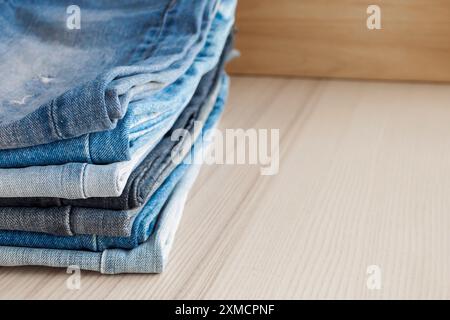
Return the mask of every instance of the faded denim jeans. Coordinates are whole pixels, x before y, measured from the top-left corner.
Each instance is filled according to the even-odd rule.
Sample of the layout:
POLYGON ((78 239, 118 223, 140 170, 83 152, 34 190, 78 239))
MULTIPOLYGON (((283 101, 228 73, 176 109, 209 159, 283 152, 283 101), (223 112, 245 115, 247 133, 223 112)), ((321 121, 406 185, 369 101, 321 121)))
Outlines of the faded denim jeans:
MULTIPOLYGON (((66 28, 66 8, 73 3, 69 1, 46 1, 16 0, 0 2, 0 52, 2 57, 0 64, 0 149, 28 147, 81 136, 89 133, 113 129, 126 114, 130 103, 165 87, 185 73, 204 44, 206 34, 219 2, 214 0, 161 0, 93 1, 81 0, 77 2, 81 10, 81 23, 79 31, 66 28)), ((235 0, 225 0, 220 3, 227 5, 235 0)))
MULTIPOLYGON (((218 102, 223 101, 223 97, 218 100, 219 88, 219 82, 210 90, 210 95, 196 112, 188 108, 182 113, 174 126, 155 149, 133 173, 132 181, 127 186, 128 197, 138 200, 141 205, 135 208, 126 210, 117 210, 70 206, 42 208, 34 207, 0 207, 0 230, 39 232, 63 236, 88 235, 124 237, 131 236, 133 224, 137 215, 142 210, 141 206, 148 202, 143 210, 152 210, 155 215, 159 210, 187 169, 187 164, 176 165, 172 160, 172 152, 186 156, 182 150, 190 150, 193 143, 201 132, 197 132, 200 124, 204 124, 210 115, 214 117, 213 109, 218 102), (189 137, 176 141, 172 141, 171 137, 173 130, 182 129, 189 133, 189 137)), ((99 204, 103 203, 103 198, 98 198, 99 204)), ((221 85, 226 87, 226 81, 221 85)), ((19 204, 21 198, 16 198, 19 204)), ((124 201, 129 200, 124 197, 124 201)))
POLYGON ((114 237, 91 235, 59 236, 55 236, 42 233, 11 231, 0 231, 0 246, 10 246, 40 248, 97 251, 104 251, 108 249, 115 249, 119 248, 128 249, 133 249, 137 247, 148 240, 155 231, 159 214, 167 202, 167 198, 172 192, 173 187, 175 186, 189 168, 199 162, 202 158, 204 144, 210 142, 211 129, 215 128, 223 111, 228 90, 228 80, 224 76, 218 99, 205 124, 201 135, 202 139, 197 139, 191 151, 192 158, 198 159, 194 163, 190 162, 182 162, 171 175, 150 199, 144 207, 137 215, 134 219, 130 236, 126 237, 114 237))
MULTIPOLYGON (((132 160, 125 163, 121 162, 107 165, 96 165, 81 163, 72 163, 56 166, 31 167, 16 169, 0 169, 0 197, 54 197, 72 199, 81 199, 93 197, 117 197, 121 195, 133 170, 144 158, 170 128, 178 116, 191 99, 203 75, 212 69, 217 64, 229 33, 234 22, 234 1, 222 1, 207 38, 205 46, 196 58, 193 64, 181 78, 163 90, 140 101, 144 105, 154 112, 151 107, 155 105, 161 106, 161 101, 165 102, 164 113, 169 115, 157 115, 165 119, 163 127, 144 125, 146 130, 150 131, 151 143, 147 142, 141 145, 132 160), (169 121, 164 117, 170 117, 169 121)), ((142 113, 148 112, 143 106, 142 113)))
POLYGON ((168 258, 183 211, 188 193, 198 173, 200 165, 195 164, 190 167, 188 171, 179 183, 158 218, 153 232, 146 242, 131 250, 117 249, 109 249, 102 252, 32 248, 8 246, 0 246, 0 266, 24 266, 28 265, 66 268, 70 266, 76 266, 81 269, 95 271, 106 274, 135 273, 159 273, 164 270, 168 262, 168 258))
MULTIPOLYGON (((34 224, 28 223, 23 220, 34 212, 34 216, 46 221, 69 221, 65 218, 68 213, 79 210, 75 207, 96 208, 118 210, 129 210, 141 207, 148 198, 161 184, 175 167, 174 163, 171 159, 171 153, 188 148, 183 144, 192 143, 195 138, 193 121, 204 123, 216 100, 219 80, 226 60, 229 56, 233 47, 233 32, 228 39, 219 63, 214 69, 204 75, 194 95, 189 104, 183 111, 173 126, 151 152, 131 174, 120 197, 102 197, 83 199, 46 198, 0 198, 0 229, 45 232, 46 223, 34 224), (194 138, 187 141, 173 141, 170 133, 179 128, 184 128, 194 138), (16 224, 28 229, 15 229, 16 224), (37 208, 52 208, 47 211, 37 208), (38 207, 29 209, 25 207, 38 207), (59 212, 60 218, 56 219, 59 212), (53 207, 61 207, 60 210, 53 207)), ((51 233, 61 228, 50 227, 51 233)))

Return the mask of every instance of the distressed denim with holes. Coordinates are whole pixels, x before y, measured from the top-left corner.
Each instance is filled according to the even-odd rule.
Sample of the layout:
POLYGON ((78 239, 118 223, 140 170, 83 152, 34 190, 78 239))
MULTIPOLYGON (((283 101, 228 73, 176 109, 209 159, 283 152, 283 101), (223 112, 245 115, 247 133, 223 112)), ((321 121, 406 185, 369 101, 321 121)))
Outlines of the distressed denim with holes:
POLYGON ((91 235, 59 236, 55 236, 41 233, 12 231, 0 231, 0 246, 11 246, 54 249, 101 251, 120 248, 127 249, 132 249, 147 241, 152 234, 158 219, 158 215, 165 205, 170 194, 175 186, 180 180, 188 168, 199 161, 203 155, 203 147, 211 141, 211 129, 215 128, 223 111, 228 91, 228 79, 224 76, 221 86, 219 95, 215 105, 209 116, 199 137, 192 148, 189 160, 197 159, 196 161, 184 162, 179 165, 176 169, 150 199, 134 219, 130 236, 126 237, 115 237, 91 235))
POLYGON ((67 22, 69 15, 65 10, 74 3, 68 0, 54 1, 13 0, 0 3, 0 85, 0 149, 22 148, 76 137, 90 133, 115 128, 119 120, 123 118, 129 108, 129 103, 161 89, 173 82, 186 71, 203 45, 211 21, 217 8, 219 0, 129 0, 125 1, 81 0, 76 3, 80 9, 80 29, 68 29, 67 22))
MULTIPOLYGON (((178 116, 191 99, 203 75, 212 69, 218 62, 225 45, 226 40, 234 22, 234 1, 222 1, 212 25, 211 30, 208 34, 205 46, 196 58, 193 64, 183 76, 174 83, 158 93, 139 101, 144 107, 138 109, 143 113, 154 112, 153 106, 159 106, 164 105, 164 115, 158 114, 158 118, 164 118, 162 126, 156 124, 148 128, 148 123, 136 125, 144 128, 139 131, 149 131, 146 136, 151 138, 139 147, 135 153, 136 157, 128 162, 122 162, 106 165, 96 165, 81 163, 71 163, 63 165, 53 166, 30 167, 17 169, 0 169, 0 197, 55 197, 71 199, 81 199, 93 197, 116 197, 120 196, 133 169, 144 159, 146 155, 170 128, 178 116)), ((134 121, 139 122, 139 117, 134 121)), ((130 136, 134 136, 131 131, 130 136)))

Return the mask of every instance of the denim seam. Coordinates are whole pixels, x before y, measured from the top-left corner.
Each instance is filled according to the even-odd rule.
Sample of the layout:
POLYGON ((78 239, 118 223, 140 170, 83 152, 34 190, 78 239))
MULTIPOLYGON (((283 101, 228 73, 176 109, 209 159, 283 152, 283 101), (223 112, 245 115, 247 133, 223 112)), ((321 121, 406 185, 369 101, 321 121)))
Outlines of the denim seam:
POLYGON ((71 220, 73 208, 72 206, 68 206, 68 211, 66 215, 66 223, 67 223, 66 227, 69 236, 74 236, 75 233, 74 232, 72 226, 71 220))
MULTIPOLYGON (((168 6, 168 11, 169 11, 174 7, 177 0, 172 0, 168 6)), ((162 35, 163 32, 170 33, 174 31, 170 28, 162 28, 160 32, 161 32, 162 35)), ((169 18, 169 15, 166 15, 165 14, 163 22, 165 26, 167 22, 170 24, 169 18)), ((154 53, 153 51, 152 54, 159 51, 161 47, 154 47, 155 49, 154 53)), ((194 40, 194 44, 198 42, 200 36, 198 34, 197 37, 195 41, 194 40)), ((187 52, 183 50, 184 53, 183 56, 186 56, 187 52)), ((202 27, 205 22, 206 21, 202 21, 202 27)), ((203 12, 203 17, 205 13, 206 12, 203 12)), ((175 61, 172 65, 176 63, 175 61)), ((160 35, 159 35, 160 38, 162 36, 160 35)), ((165 38, 163 37, 162 37, 163 39, 165 38)))
POLYGON ((92 250, 97 252, 98 250, 99 245, 98 243, 98 239, 97 235, 92 235, 94 247, 94 250, 92 250))
POLYGON ((107 256, 108 249, 107 249, 102 252, 101 253, 100 264, 99 269, 101 274, 105 273, 106 256, 107 256))
POLYGON ((51 120, 50 124, 55 132, 59 139, 63 139, 62 133, 61 133, 57 124, 55 110, 56 108, 55 103, 55 99, 53 99, 50 106, 50 110, 51 120))
MULTIPOLYGON (((146 167, 138 177, 136 177, 137 188, 136 193, 136 198, 141 204, 143 200, 141 194, 142 190, 142 181, 146 181, 144 180, 147 179, 149 173, 153 167, 153 164, 158 158, 154 160, 150 166, 146 167)), ((129 197, 128 200, 130 199, 129 197)))
POLYGON ((87 165, 85 162, 82 166, 81 173, 81 188, 80 188, 82 195, 83 198, 87 198, 85 187, 86 187, 85 178, 86 180, 85 176, 87 171, 87 165))
POLYGON ((149 38, 150 40, 152 38, 147 35, 151 32, 150 31, 146 33, 143 40, 140 44, 146 46, 140 48, 137 46, 132 58, 131 57, 131 61, 142 60, 142 56, 149 47, 149 45, 153 45, 153 46, 148 54, 148 59, 154 52, 156 43, 159 43, 159 39, 161 38, 162 32, 168 15, 173 5, 177 0, 172 0, 167 6, 164 11, 161 21, 161 23, 157 32, 157 37, 149 42, 149 38))
POLYGON ((85 152, 87 157, 88 163, 93 163, 91 152, 91 145, 90 141, 91 135, 89 132, 86 136, 84 145, 85 147, 85 152))
MULTIPOLYGON (((144 202, 147 198, 147 196, 144 197, 142 194, 143 190, 142 189, 142 184, 140 184, 138 189, 136 197, 139 202, 140 200, 140 203, 144 202)), ((151 170, 147 170, 144 174, 145 177, 142 178, 143 181, 145 181, 148 179, 151 172, 151 170)), ((151 190, 154 186, 154 184, 157 180, 158 179, 153 179, 153 177, 151 177, 151 182, 145 185, 149 185, 151 190)), ((160 176, 159 174, 158 178, 160 176)))
MULTIPOLYGON (((142 194, 143 191, 141 185, 142 187, 141 181, 148 179, 151 172, 150 172, 153 167, 152 165, 145 169, 143 173, 139 178, 139 185, 136 196, 137 200, 141 202, 145 201, 148 197, 148 195, 144 197, 142 194)), ((164 172, 164 169, 167 168, 169 162, 167 160, 171 159, 171 153, 166 155, 162 154, 163 158, 160 163, 161 166, 164 166, 159 171, 157 176, 153 178, 152 176, 152 180, 151 183, 153 184, 157 182, 162 176, 164 172)), ((173 151, 177 146, 179 150, 182 146, 184 141, 186 140, 186 136, 183 136, 181 141, 171 150, 173 151)), ((151 163, 153 164, 157 161, 161 159, 161 155, 157 155, 159 156, 151 163)), ((153 185, 154 186, 150 186, 150 189, 155 186, 153 185)), ((150 185, 148 183, 144 185, 150 185)))
MULTIPOLYGON (((158 43, 162 36, 165 30, 164 27, 166 24, 169 18, 169 14, 173 7, 174 7, 178 0, 171 0, 167 7, 165 12, 164 13, 161 26, 159 30, 157 40, 154 42, 158 43)), ((154 54, 158 47, 154 46, 150 54, 154 54)))
POLYGON ((118 194, 120 191, 119 183, 120 181, 120 176, 118 173, 117 176, 115 178, 115 190, 118 194))

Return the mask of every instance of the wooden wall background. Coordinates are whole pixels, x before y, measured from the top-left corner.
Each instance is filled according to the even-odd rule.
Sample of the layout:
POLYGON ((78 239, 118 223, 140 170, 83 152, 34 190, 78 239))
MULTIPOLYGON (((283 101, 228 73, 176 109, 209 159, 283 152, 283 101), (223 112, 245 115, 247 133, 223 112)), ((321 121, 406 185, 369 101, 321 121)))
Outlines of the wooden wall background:
POLYGON ((239 0, 237 19, 238 34, 237 47, 243 55, 230 64, 229 71, 234 74, 273 75, 287 75, 307 77, 327 77, 398 80, 450 81, 450 0, 445 0, 239 0), (382 30, 369 30, 366 25, 367 17, 367 7, 373 4, 381 6, 382 30))

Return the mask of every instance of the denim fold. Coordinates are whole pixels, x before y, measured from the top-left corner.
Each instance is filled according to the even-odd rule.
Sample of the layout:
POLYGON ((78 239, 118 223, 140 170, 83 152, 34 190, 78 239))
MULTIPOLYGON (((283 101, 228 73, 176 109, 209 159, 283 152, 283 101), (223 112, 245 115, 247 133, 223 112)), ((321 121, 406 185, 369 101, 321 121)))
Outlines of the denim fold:
MULTIPOLYGON (((203 158, 205 145, 211 143, 212 129, 215 128, 223 111, 228 92, 228 78, 224 76, 220 87, 220 91, 215 105, 204 125, 201 133, 192 147, 189 155, 177 167, 163 184, 150 198, 143 208, 135 217, 132 226, 130 236, 120 237, 89 235, 57 236, 44 233, 0 230, 0 246, 13 246, 38 248, 59 249, 101 251, 117 248, 130 249, 135 248, 148 239, 153 232, 157 219, 159 213, 163 208, 174 187, 181 179, 190 166, 200 163, 203 158)), ((99 219, 90 219, 91 222, 98 223, 99 219)), ((110 216, 118 211, 109 211, 110 216)))
MULTIPOLYGON (((213 116, 212 112, 215 105, 224 99, 219 100, 219 81, 209 90, 210 94, 200 107, 195 98, 192 103, 180 116, 173 128, 167 134, 164 140, 159 143, 152 154, 147 157, 140 166, 133 171, 133 185, 137 185, 139 194, 139 201, 143 204, 136 208, 121 210, 111 210, 86 207, 67 206, 46 208, 32 207, 0 207, 0 230, 39 232, 62 236, 85 235, 120 236, 126 237, 131 235, 133 222, 145 201, 160 202, 167 197, 186 169, 184 164, 179 165, 173 161, 173 156, 184 158, 191 150, 209 116, 213 116), (184 133, 177 142, 172 140, 172 133, 181 128, 184 133)), ((205 85, 212 85, 207 77, 205 85)), ((201 86, 199 90, 202 94, 205 88, 201 86)))
POLYGON ((232 57, 236 0, 131 0, 127 1, 81 0, 74 4, 68 0, 55 1, 15 0, 0 2, 0 69, 4 76, 0 78, 0 267, 17 266, 76 267, 105 274, 136 273, 160 273, 166 268, 173 243, 190 192, 203 162, 213 156, 208 147, 218 142, 217 127, 224 110, 229 88, 229 79, 225 72, 225 63, 232 57))
MULTIPOLYGON (((193 141, 183 141, 182 137, 174 141, 171 136, 176 129, 183 128, 190 133, 190 137, 194 137, 194 121, 204 122, 205 115, 209 113, 214 104, 217 97, 217 88, 224 66, 225 62, 233 47, 233 32, 228 37, 223 53, 217 66, 202 77, 193 97, 176 121, 173 126, 140 164, 132 172, 122 193, 119 197, 96 197, 83 199, 46 198, 32 197, 0 198, 0 229, 17 230, 23 229, 11 229, 15 226, 4 222, 8 219, 2 217, 15 215, 15 219, 20 220, 22 213, 27 217, 31 211, 25 207, 52 208, 50 216, 56 216, 58 211, 55 207, 61 207, 61 214, 64 215, 71 210, 70 206, 77 207, 117 210, 131 210, 141 207, 146 199, 157 189, 174 168, 174 164, 170 159, 171 154, 187 148, 186 142, 193 143, 193 141), (10 207, 19 207, 19 209, 9 208, 10 207)), ((25 231, 40 231, 41 227, 36 230, 22 230, 25 231)), ((44 209, 39 212, 45 213, 44 209)))
POLYGON ((217 8, 230 1, 204 0, 135 0, 114 2, 106 1, 77 1, 81 24, 79 29, 68 28, 68 15, 66 11, 72 3, 68 1, 45 1, 17 0, 0 2, 0 52, 2 56, 0 68, 3 75, 0 79, 0 149, 10 149, 28 147, 78 137, 90 133, 113 129, 127 112, 130 103, 168 86, 186 72, 203 46, 217 8))
MULTIPOLYGON (((95 165, 83 163, 70 163, 65 165, 32 167, 16 169, 0 169, 0 197, 54 197, 70 199, 82 199, 94 197, 116 197, 120 196, 133 169, 145 158, 146 152, 149 152, 149 142, 141 144, 135 153, 136 157, 131 160, 107 165, 95 165)), ((145 104, 151 106, 155 104, 161 106, 161 101, 168 105, 164 109, 165 115, 157 114, 159 118, 164 117, 162 129, 157 126, 148 126, 148 124, 138 124, 137 127, 141 127, 138 133, 145 132, 155 146, 164 135, 168 131, 184 108, 190 101, 203 75, 214 68, 217 64, 225 45, 226 40, 234 22, 234 1, 224 0, 220 5, 207 38, 205 46, 196 58, 193 64, 181 78, 157 94, 143 100, 145 104)), ((141 108, 142 112, 147 112, 145 108, 141 108)), ((129 135, 133 136, 134 132, 129 135)))
POLYGON ((86 251, 20 247, 16 246, 0 246, 0 266, 6 267, 29 266, 40 266, 62 268, 66 268, 75 266, 83 270, 95 271, 104 274, 139 273, 162 273, 167 265, 168 259, 183 212, 188 193, 198 174, 200 165, 195 163, 189 169, 174 191, 158 218, 154 231, 147 241, 131 250, 117 249, 108 249, 101 252, 86 251))

